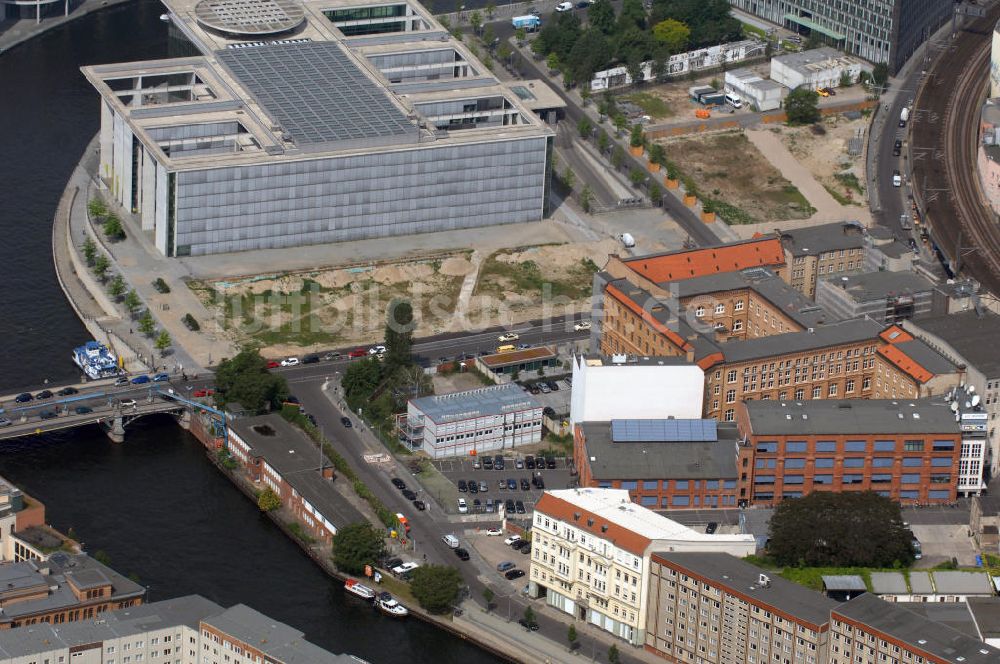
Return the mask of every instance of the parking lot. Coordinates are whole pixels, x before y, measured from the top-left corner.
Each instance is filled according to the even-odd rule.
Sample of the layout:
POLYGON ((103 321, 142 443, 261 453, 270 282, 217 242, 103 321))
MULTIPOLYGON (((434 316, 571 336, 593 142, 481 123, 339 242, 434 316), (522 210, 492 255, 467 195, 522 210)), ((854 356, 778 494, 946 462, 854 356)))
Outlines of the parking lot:
POLYGON ((532 396, 545 407, 550 407, 558 415, 568 415, 570 407, 571 389, 571 385, 565 378, 556 380, 548 378, 540 378, 533 380, 520 380, 517 382, 523 386, 531 387, 545 383, 554 382, 559 389, 554 391, 543 392, 539 389, 537 394, 532 393, 532 396))
MULTIPOLYGON (((530 516, 535 502, 540 498, 543 491, 530 483, 534 473, 540 473, 546 489, 563 489, 575 486, 575 478, 571 474, 565 458, 556 457, 556 469, 533 470, 516 468, 516 459, 524 457, 505 457, 504 470, 500 471, 473 467, 474 463, 471 458, 437 460, 434 464, 446 478, 461 489, 460 481, 464 481, 467 485, 474 481, 477 485, 484 481, 487 491, 474 493, 460 491, 459 496, 466 500, 472 513, 488 511, 487 505, 488 501, 509 500, 522 501, 526 515, 530 516), (508 480, 514 480, 518 488, 511 490, 508 486, 508 480), (522 480, 528 481, 528 491, 524 490, 522 480), (479 505, 474 504, 478 499, 479 505)), ((445 509, 450 513, 457 513, 457 505, 445 505, 445 509)))
POLYGON ((524 553, 513 549, 503 541, 510 535, 505 532, 502 536, 486 536, 482 534, 470 534, 465 539, 482 557, 488 564, 489 568, 496 572, 495 580, 510 584, 516 588, 521 588, 528 583, 527 575, 530 565, 530 553, 524 553), (502 572, 497 571, 497 565, 503 562, 513 563, 515 568, 525 571, 525 576, 512 580, 505 579, 502 572))
POLYGON ((974 540, 968 535, 968 525, 922 525, 912 524, 910 528, 914 536, 920 541, 923 555, 921 560, 916 561, 914 568, 931 568, 940 563, 950 561, 953 557, 957 559, 958 564, 964 566, 975 566, 976 550, 974 540))

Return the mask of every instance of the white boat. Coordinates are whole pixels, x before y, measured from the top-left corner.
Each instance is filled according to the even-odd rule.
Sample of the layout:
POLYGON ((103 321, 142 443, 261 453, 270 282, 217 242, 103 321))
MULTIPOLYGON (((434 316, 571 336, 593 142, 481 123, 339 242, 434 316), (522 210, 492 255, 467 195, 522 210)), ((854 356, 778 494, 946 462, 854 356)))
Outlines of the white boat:
POLYGON ((376 603, 377 608, 383 613, 391 617, 402 618, 408 615, 408 609, 400 603, 388 593, 382 593, 376 603))
POLYGON ((82 346, 75 348, 72 353, 72 361, 91 379, 112 377, 121 373, 117 360, 107 347, 96 341, 90 340, 82 346))
POLYGON ((346 591, 366 600, 373 600, 376 596, 376 592, 372 589, 360 583, 353 579, 348 579, 345 584, 345 589, 346 591))
POLYGON ((159 16, 159 20, 169 23, 171 19, 170 20, 170 16, 168 13, 164 13, 159 16))

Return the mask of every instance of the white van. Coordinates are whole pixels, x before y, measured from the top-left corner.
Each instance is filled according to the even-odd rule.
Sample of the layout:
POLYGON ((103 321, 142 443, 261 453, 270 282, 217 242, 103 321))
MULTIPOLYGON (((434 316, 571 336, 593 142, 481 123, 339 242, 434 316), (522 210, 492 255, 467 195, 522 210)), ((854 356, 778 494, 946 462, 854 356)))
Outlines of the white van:
POLYGON ((455 535, 451 534, 447 534, 442 536, 442 541, 449 547, 453 549, 458 548, 460 543, 458 539, 455 535))
POLYGON ((742 101, 740 97, 733 93, 727 92, 725 96, 726 103, 737 109, 742 108, 742 101))

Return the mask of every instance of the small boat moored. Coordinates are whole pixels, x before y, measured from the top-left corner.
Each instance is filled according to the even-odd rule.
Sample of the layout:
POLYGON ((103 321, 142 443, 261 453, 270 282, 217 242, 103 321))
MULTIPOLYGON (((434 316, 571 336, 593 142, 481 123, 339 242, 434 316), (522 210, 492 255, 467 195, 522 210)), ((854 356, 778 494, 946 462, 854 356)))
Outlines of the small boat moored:
POLYGON ((376 592, 371 588, 360 583, 353 579, 348 579, 345 584, 345 590, 350 593, 367 600, 373 600, 376 596, 376 592))
POLYGON ((376 602, 376 607, 383 613, 391 617, 401 618, 407 616, 409 612, 407 608, 401 604, 388 592, 382 592, 379 596, 376 602))

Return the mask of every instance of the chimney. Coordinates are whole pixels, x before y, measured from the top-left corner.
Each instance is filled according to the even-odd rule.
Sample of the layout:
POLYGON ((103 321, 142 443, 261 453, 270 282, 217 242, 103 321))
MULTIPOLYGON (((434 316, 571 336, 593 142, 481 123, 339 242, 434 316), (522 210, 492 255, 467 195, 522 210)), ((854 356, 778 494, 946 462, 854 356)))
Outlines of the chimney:
POLYGON ((695 353, 693 348, 686 351, 686 361, 689 363, 694 363, 695 361, 695 353))

